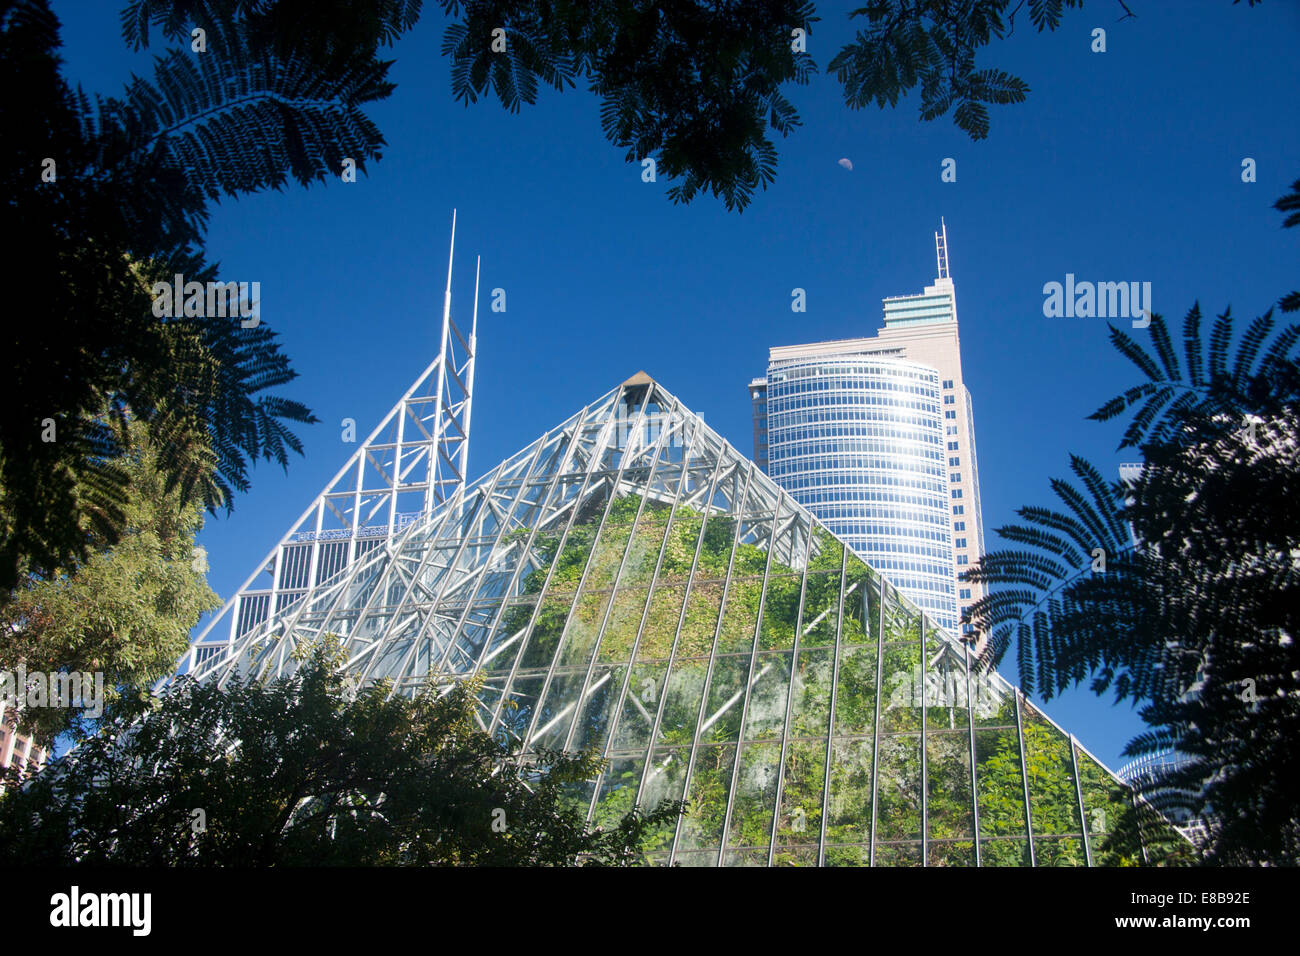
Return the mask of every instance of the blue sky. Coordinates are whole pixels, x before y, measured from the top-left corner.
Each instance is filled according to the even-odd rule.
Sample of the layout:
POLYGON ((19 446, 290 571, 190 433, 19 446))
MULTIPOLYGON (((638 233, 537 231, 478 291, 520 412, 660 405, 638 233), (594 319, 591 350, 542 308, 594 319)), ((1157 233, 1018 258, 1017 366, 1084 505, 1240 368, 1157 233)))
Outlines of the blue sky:
MULTIPOLYGON (((490 99, 468 107, 453 101, 440 44, 445 21, 434 8, 394 49, 396 93, 370 111, 389 144, 360 181, 264 193, 214 207, 207 248, 225 278, 262 283, 262 320, 276 329, 300 376, 285 392, 307 403, 323 421, 301 429, 307 452, 287 470, 261 463, 231 517, 210 520, 199 540, 209 551, 211 585, 227 599, 352 452, 338 423, 352 417, 363 436, 391 407, 436 351, 452 207, 459 208, 453 309, 468 323, 475 254, 483 257, 482 287, 506 289, 507 312, 493 314, 482 302, 470 472, 477 476, 640 368, 652 374, 742 451, 752 451, 747 381, 764 370, 769 346, 869 334, 881 326, 881 298, 919 291, 935 277, 933 232, 946 217, 967 384, 973 395, 985 526, 991 533, 1024 504, 1050 504, 1049 477, 1068 475, 1068 454, 1084 454, 1113 476, 1122 426, 1084 420, 1103 401, 1137 381, 1137 372, 1110 347, 1103 318, 1044 318, 1042 286, 1073 272, 1079 279, 1152 282, 1154 308, 1176 325, 1195 300, 1211 315, 1230 305, 1243 324, 1296 286, 1297 230, 1283 232, 1272 204, 1300 174, 1300 131, 1295 122, 1300 6, 1277 0, 1252 9, 1223 0, 1128 0, 1137 17, 1122 21, 1119 3, 1099 0, 1067 14, 1057 33, 1038 35, 1023 13, 1013 37, 981 52, 981 62, 1019 74, 1032 88, 1027 103, 993 109, 990 137, 975 144, 946 118, 923 124, 914 95, 892 110, 848 111, 832 75, 789 90, 805 124, 781 142, 778 180, 741 215, 708 197, 677 207, 664 198, 670 182, 648 183, 601 134, 597 100, 583 90, 543 91, 537 105, 512 115, 490 99), (791 314, 791 289, 806 289, 807 313, 791 314), (1107 52, 1090 52, 1094 27, 1107 30, 1107 52), (941 162, 957 160, 957 182, 940 182, 941 162), (1240 181, 1245 157, 1257 161, 1257 183, 1240 181)), ((118 94, 131 71, 147 72, 150 56, 130 53, 120 39, 116 1, 54 0, 63 23, 65 75, 91 93, 118 94)), ((1132 711, 1083 690, 1052 700, 1045 710, 1112 768, 1141 723, 1132 711)), ((822 3, 808 48, 821 69, 853 34, 848 3, 822 3)))

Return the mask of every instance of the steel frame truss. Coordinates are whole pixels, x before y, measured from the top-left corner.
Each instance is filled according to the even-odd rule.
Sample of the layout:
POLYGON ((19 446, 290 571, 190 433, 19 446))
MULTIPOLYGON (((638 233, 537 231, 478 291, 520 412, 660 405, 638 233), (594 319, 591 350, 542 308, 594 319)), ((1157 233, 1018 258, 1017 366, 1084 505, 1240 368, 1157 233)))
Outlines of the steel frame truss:
POLYGON ((178 663, 177 673, 204 674, 230 655, 245 636, 273 632, 288 610, 315 601, 323 593, 335 593, 328 583, 345 578, 370 555, 391 553, 392 544, 407 528, 426 522, 435 511, 462 492, 467 473, 475 363, 480 261, 476 261, 474 305, 468 336, 451 315, 451 286, 455 239, 454 209, 438 354, 275 545, 222 609, 208 622, 178 663))
MULTIPOLYGON (((859 603, 874 665, 874 716, 865 732, 847 733, 870 752, 867 860, 894 859, 908 840, 877 839, 878 815, 890 767, 883 766, 886 741, 917 741, 921 784, 921 835, 914 848, 923 866, 957 839, 928 837, 930 742, 933 735, 967 733, 972 828, 968 838, 976 866, 991 840, 1023 841, 1035 866, 1036 822, 1026 767, 1025 711, 1036 721, 1052 722, 995 673, 981 675, 994 699, 1014 705, 1014 723, 978 726, 1015 739, 1025 834, 993 837, 981 833, 976 757, 977 710, 970 647, 931 623, 862 562, 849 581, 849 549, 841 544, 833 566, 815 572, 839 580, 830 605, 805 609, 813 561, 834 539, 813 516, 656 382, 640 372, 481 477, 434 502, 434 483, 420 485, 431 503, 426 513, 403 527, 388 521, 383 538, 330 575, 292 593, 278 613, 233 636, 227 654, 192 662, 191 675, 223 684, 237 675, 272 680, 298 668, 301 650, 328 636, 338 641, 353 686, 386 680, 391 695, 448 689, 464 676, 481 676, 477 717, 482 728, 526 751, 592 745, 591 727, 603 728, 594 743, 605 758, 634 768, 621 778, 639 806, 690 795, 703 756, 729 753, 721 841, 701 849, 680 818, 663 853, 666 861, 726 863, 751 858, 773 863, 784 804, 795 688, 803 638, 833 614, 834 641, 810 649, 832 667, 820 792, 820 824, 808 840, 819 864, 838 846, 828 830, 837 742, 845 621, 859 603), (652 700, 642 700, 632 685, 677 517, 685 513, 690 573, 679 583, 666 584, 675 623, 665 661, 655 660, 663 685, 652 700), (730 846, 744 780, 746 754, 754 748, 775 754, 773 816, 764 846, 730 846), (919 641, 920 733, 882 725, 887 647, 919 641), (766 649, 764 609, 775 561, 799 582, 791 650, 766 649), (725 570, 698 579, 709 611, 707 659, 682 647, 705 539, 729 541, 725 570), (690 704, 694 730, 688 745, 668 742, 664 720, 680 659, 698 671, 699 697, 690 704), (758 740, 748 730, 756 687, 788 671, 780 735, 758 740), (733 595, 746 586, 758 588, 754 622, 722 648, 733 595), (642 601, 623 606, 622 633, 631 648, 602 656, 620 592, 642 601), (633 543, 652 502, 666 524, 646 537, 633 574, 633 543), (559 567, 568 541, 584 533, 582 566, 559 567), (742 545, 762 553, 761 573, 752 565, 744 578, 735 567, 742 545), (546 613, 553 647, 525 661, 546 613), (709 729, 738 716, 735 742, 711 742, 709 729), (634 516, 610 525, 616 502, 638 496, 634 516), (888 637, 909 614, 918 618, 917 639, 888 637), (949 709, 948 727, 926 722, 930 707, 949 709), (621 724, 631 720, 636 744, 620 738, 621 724), (622 552, 601 551, 607 538, 621 543, 622 552)), ((1079 769, 1081 756, 1103 765, 1068 736, 1075 832, 1045 838, 1080 840, 1088 863, 1094 860, 1079 769)), ((608 777, 602 774, 578 800, 593 821, 608 777)), ((323 494, 301 520, 321 518, 328 496, 323 494)), ((410 414, 405 397, 393 413, 410 414)))

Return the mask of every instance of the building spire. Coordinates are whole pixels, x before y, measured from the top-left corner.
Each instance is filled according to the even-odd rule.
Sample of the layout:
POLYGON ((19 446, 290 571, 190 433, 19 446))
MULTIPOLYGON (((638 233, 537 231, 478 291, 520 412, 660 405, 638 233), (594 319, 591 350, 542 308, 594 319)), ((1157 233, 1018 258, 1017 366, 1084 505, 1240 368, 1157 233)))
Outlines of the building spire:
POLYGON ((178 664, 178 672, 201 676, 219 665, 238 639, 263 624, 271 628, 289 606, 354 566, 373 548, 390 545, 410 526, 455 499, 465 486, 475 369, 480 260, 476 260, 474 314, 468 338, 450 312, 456 217, 454 209, 438 354, 217 615, 211 619, 178 664))
POLYGON ((935 233, 938 267, 938 279, 944 279, 949 278, 948 256, 947 247, 946 224, 941 216, 941 231, 935 233))

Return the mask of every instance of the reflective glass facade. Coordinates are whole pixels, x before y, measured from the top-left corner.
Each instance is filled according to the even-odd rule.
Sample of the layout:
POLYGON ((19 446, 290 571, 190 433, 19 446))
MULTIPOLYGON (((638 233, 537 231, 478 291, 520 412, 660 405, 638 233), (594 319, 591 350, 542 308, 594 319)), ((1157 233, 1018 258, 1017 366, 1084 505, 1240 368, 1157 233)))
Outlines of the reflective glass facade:
POLYGON ((957 615, 953 543, 950 520, 948 455, 945 450, 939 372, 925 366, 898 360, 830 357, 772 363, 766 379, 766 472, 861 557, 884 574, 940 626, 956 633, 957 615))
POLYGON ((1119 781, 1000 677, 971 670, 967 647, 939 628, 791 496, 656 383, 640 374, 587 407, 405 530, 392 546, 374 550, 197 666, 196 677, 220 681, 237 672, 273 677, 295 667, 294 650, 328 633, 339 638, 358 681, 390 680, 393 694, 473 674, 482 677, 478 717, 485 730, 531 748, 594 748, 609 760, 605 772, 570 791, 571 802, 593 821, 605 823, 665 799, 689 799, 690 812, 651 841, 647 863, 693 865, 1080 865, 1113 862, 1101 847, 1120 794, 1119 781))

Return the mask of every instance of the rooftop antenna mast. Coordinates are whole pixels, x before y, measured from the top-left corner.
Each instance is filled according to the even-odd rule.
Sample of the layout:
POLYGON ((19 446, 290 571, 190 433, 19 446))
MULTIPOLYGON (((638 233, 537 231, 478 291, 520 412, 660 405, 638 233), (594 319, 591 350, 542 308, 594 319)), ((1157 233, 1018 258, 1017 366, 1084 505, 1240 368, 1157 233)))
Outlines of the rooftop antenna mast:
POLYGON ((950 278, 949 273, 947 245, 946 226, 941 216, 941 231, 935 233, 936 246, 938 265, 938 279, 944 279, 950 278))

